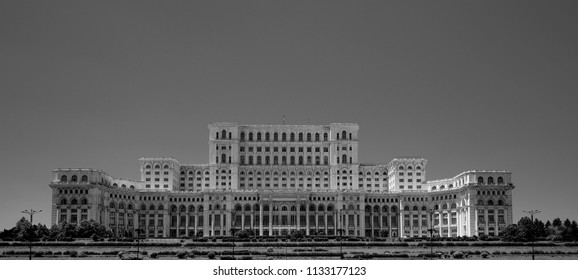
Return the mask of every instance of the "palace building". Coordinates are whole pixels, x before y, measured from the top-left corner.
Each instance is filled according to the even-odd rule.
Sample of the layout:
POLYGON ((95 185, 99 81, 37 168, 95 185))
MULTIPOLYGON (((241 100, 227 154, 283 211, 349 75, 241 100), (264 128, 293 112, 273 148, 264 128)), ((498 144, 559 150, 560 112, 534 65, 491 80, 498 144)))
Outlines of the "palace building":
POLYGON ((251 229, 258 235, 285 235, 295 231, 302 231, 308 235, 344 235, 370 237, 429 237, 428 230, 433 226, 436 235, 444 237, 469 236, 484 234, 494 236, 507 225, 512 223, 512 192, 511 171, 465 171, 451 178, 436 180, 426 180, 426 159, 419 157, 400 157, 383 164, 365 164, 358 161, 358 125, 351 123, 334 123, 327 125, 242 125, 231 123, 215 123, 209 125, 209 161, 205 164, 182 164, 172 158, 140 158, 140 181, 114 178, 99 169, 61 168, 53 170, 52 189, 52 224, 63 222, 76 223, 91 218, 110 228, 116 236, 134 236, 138 233, 141 237, 154 238, 190 236, 224 236, 243 229, 251 229))

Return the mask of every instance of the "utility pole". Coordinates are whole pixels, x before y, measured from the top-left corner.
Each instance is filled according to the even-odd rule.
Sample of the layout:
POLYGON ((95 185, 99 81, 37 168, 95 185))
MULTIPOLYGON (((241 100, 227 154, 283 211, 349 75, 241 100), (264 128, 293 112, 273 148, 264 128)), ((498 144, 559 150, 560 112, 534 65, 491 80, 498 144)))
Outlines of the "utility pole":
POLYGON ((528 211, 522 211, 525 213, 530 214, 531 218, 532 226, 531 230, 532 236, 532 243, 531 241, 532 247, 532 260, 535 260, 534 243, 535 237, 535 226, 533 217, 535 213, 536 214, 541 213, 541 211, 537 210, 532 210, 528 211))
MULTIPOLYGON (((33 225, 33 218, 34 214, 42 212, 42 210, 39 210, 37 211, 33 209, 28 210, 22 211, 21 211, 22 213, 30 215, 30 223, 32 227, 33 225)), ((32 236, 29 236, 29 260, 32 260, 32 236)))

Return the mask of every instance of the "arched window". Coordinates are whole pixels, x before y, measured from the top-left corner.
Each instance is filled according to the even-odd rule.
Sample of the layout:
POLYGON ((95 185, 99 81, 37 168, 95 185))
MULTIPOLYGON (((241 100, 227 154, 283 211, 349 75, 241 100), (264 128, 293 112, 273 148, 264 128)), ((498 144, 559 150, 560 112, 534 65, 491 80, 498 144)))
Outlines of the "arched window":
POLYGON ((391 208, 391 212, 397 212, 397 207, 396 206, 392 206, 391 208))
POLYGON ((341 135, 342 140, 346 140, 347 139, 347 135, 346 131, 342 131, 342 137, 341 135))
POLYGON ((164 210, 164 206, 163 205, 159 205, 158 208, 159 211, 163 211, 164 210))
POLYGON ((278 165, 278 156, 274 156, 273 160, 273 164, 276 165, 278 165))
POLYGON ((328 141, 328 134, 326 133, 323 134, 324 141, 328 141))
POLYGON ((457 207, 456 203, 452 203, 451 208, 452 209, 458 208, 457 207))
POLYGON ((493 200, 489 199, 491 200, 488 200, 488 204, 489 206, 493 206, 494 204, 493 200))
POLYGON ((270 141, 270 134, 271 133, 267 132, 265 134, 265 141, 270 141))
POLYGON ((292 156, 290 158, 290 165, 295 165, 295 158, 296 157, 292 156))
POLYGON ((307 165, 312 165, 312 157, 311 156, 307 156, 307 165))
POLYGON ((324 156, 324 165, 328 165, 329 164, 328 161, 328 157, 326 156, 324 156))
POLYGON ((302 142, 303 140, 303 134, 301 131, 298 135, 299 141, 302 142))
POLYGON ((241 132, 240 136, 240 140, 243 141, 245 140, 245 133, 243 132, 241 132))
POLYGON ((286 156, 282 156, 282 164, 285 165, 287 164, 287 160, 286 156))
POLYGON ((256 164, 259 165, 261 165, 261 156, 257 156, 256 160, 257 160, 256 164))
POLYGON ((155 210, 155 206, 154 205, 150 205, 149 210, 154 211, 155 210))
POLYGON ((504 204, 503 200, 498 200, 498 205, 503 206, 501 205, 505 205, 504 204))
POLYGON ((484 183, 484 178, 481 176, 480 175, 477 179, 477 183, 482 184, 484 183))
POLYGON ((88 182, 88 178, 87 175, 83 175, 81 178, 81 182, 88 182))
POLYGON ((253 134, 251 131, 248 136, 248 140, 251 141, 253 141, 253 134))
POLYGON ((487 182, 489 184, 494 184, 494 180, 493 177, 488 177, 487 182))
POLYGON ((84 197, 81 201, 81 205, 87 205, 88 203, 87 199, 85 198, 84 197))
POLYGON ((226 163, 227 158, 225 154, 222 154, 221 159, 221 163, 226 163))
POLYGON ((320 159, 319 155, 318 157, 317 155, 315 158, 315 165, 320 165, 321 164, 320 159))
POLYGON ((483 200, 480 199, 480 201, 479 199, 477 204, 481 206, 485 205, 484 204, 483 200))
POLYGON ((286 141, 286 137, 287 139, 286 135, 287 136, 285 132, 283 132, 282 135, 282 141, 286 141))
POLYGON ((504 181, 502 177, 498 177, 497 182, 497 183, 501 185, 502 184, 504 184, 504 181))
POLYGON ((181 206, 180 205, 179 212, 186 212, 186 207, 185 206, 181 206))
POLYGON ((346 155, 342 155, 342 164, 346 164, 347 162, 347 156, 346 155))
POLYGON ((71 182, 77 182, 77 176, 75 175, 74 174, 71 178, 71 182))
POLYGON ((278 134, 276 131, 273 135, 273 139, 274 141, 278 141, 278 134))
POLYGON ((404 209, 404 211, 409 211, 410 210, 409 206, 405 206, 404 209))
POLYGON ((62 175, 60 179, 61 182, 67 182, 67 176, 66 175, 62 175))
POLYGON ((258 132, 257 135, 257 141, 261 141, 261 132, 258 132))
POLYGON ((315 141, 318 142, 320 141, 320 134, 319 133, 315 133, 315 141))
POLYGON ((311 204, 309 207, 309 211, 315 211, 316 210, 315 205, 311 204))
POLYGON ((66 205, 67 204, 67 200, 63 198, 62 200, 61 198, 60 205, 66 205))
POLYGON ((312 133, 307 133, 307 142, 311 142, 312 141, 311 134, 312 133))
POLYGON ((290 135, 290 141, 295 141, 295 135, 296 134, 292 133, 290 135))
POLYGON ((115 208, 115 204, 116 203, 112 202, 109 204, 109 208, 114 209, 115 208))
POLYGON ((245 158, 242 154, 240 157, 240 164, 243 165, 244 165, 245 161, 245 158))
POLYGON ((228 138, 226 137, 227 135, 225 130, 222 130, 221 134, 221 138, 224 139, 228 138))
POLYGON ((251 165, 253 164, 253 156, 249 156, 248 159, 249 160, 248 164, 251 165))
POLYGON ((299 165, 303 165, 303 156, 299 156, 299 165))
POLYGON ((426 206, 422 206, 421 211, 427 211, 427 207, 426 206))
POLYGON ((414 206, 412 210, 414 211, 418 211, 419 210, 418 206, 414 206))
POLYGON ((269 156, 265 156, 265 163, 266 165, 270 165, 270 157, 269 156))
POLYGON ((448 205, 447 204, 443 204, 442 207, 443 211, 444 210, 448 208, 448 205))

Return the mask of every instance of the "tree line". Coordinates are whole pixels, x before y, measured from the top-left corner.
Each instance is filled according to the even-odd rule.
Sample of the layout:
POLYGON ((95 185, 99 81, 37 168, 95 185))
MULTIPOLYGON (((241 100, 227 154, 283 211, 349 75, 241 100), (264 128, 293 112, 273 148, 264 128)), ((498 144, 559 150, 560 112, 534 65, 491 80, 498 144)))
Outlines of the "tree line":
POLYGON ((5 240, 28 241, 53 240, 60 240, 62 241, 71 240, 75 238, 94 238, 92 239, 108 238, 113 236, 112 231, 101 224, 93 220, 84 220, 77 224, 73 224, 65 222, 55 225, 50 228, 40 223, 36 225, 30 223, 27 219, 23 217, 16 223, 15 227, 0 232, 0 239, 5 240))
POLYGON ((578 241, 578 225, 576 221, 571 221, 567 219, 563 221, 558 217, 551 222, 548 220, 545 224, 540 220, 536 219, 533 221, 528 217, 522 217, 517 224, 508 225, 505 229, 500 232, 500 239, 504 241, 525 242, 545 240, 552 241, 578 241))

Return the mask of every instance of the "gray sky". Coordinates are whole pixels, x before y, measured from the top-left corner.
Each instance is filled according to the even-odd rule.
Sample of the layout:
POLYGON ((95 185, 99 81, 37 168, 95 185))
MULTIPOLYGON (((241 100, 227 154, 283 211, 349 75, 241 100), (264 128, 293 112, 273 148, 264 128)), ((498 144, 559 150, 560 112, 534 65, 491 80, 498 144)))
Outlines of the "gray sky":
POLYGON ((559 217, 576 219, 578 191, 574 175, 578 155, 575 106, 578 83, 578 1, 421 1, 225 1, 132 1, 0 1, 0 177, 0 229, 12 227, 25 208, 44 209, 34 220, 49 224, 51 170, 61 167, 100 168, 115 177, 138 179, 138 157, 172 156, 182 163, 208 163, 208 123, 223 121, 246 123, 281 123, 285 113, 289 124, 344 122, 360 123, 360 161, 371 163, 388 162, 397 155, 420 155, 428 159, 427 180, 447 178, 467 170, 511 170, 514 176, 514 220, 523 215, 522 210, 539 209, 541 220, 559 217))

